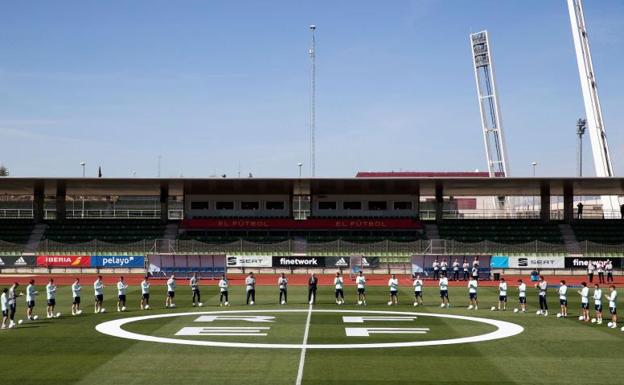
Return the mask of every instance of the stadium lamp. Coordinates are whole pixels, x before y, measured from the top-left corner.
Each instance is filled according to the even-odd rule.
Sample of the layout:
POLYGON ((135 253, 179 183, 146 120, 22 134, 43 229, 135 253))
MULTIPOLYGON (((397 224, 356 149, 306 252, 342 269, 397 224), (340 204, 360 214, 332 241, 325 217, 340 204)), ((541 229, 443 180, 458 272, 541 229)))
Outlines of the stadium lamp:
POLYGON ((299 173, 299 178, 301 178, 302 174, 302 169, 303 163, 301 162, 298 163, 299 173))
POLYGON ((80 161, 80 164, 82 168, 82 176, 84 179, 85 175, 85 170, 86 162, 82 161, 81 163, 80 161))

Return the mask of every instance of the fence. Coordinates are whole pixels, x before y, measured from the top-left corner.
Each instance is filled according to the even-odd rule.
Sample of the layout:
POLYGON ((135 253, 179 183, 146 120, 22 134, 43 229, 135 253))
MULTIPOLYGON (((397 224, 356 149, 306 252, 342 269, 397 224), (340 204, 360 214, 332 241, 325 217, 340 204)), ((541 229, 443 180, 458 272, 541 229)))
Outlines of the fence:
MULTIPOLYGON (((32 253, 47 254, 127 254, 172 253, 270 255, 293 255, 302 254, 323 256, 328 255, 406 256, 417 254, 445 254, 468 255, 472 254, 491 255, 500 254, 507 255, 511 254, 568 255, 566 246, 562 244, 554 244, 537 241, 520 244, 505 244, 487 241, 472 243, 466 243, 449 240, 421 240, 410 242, 383 241, 371 243, 360 243, 337 240, 329 242, 312 243, 301 240, 291 240, 275 243, 259 243, 240 240, 228 243, 207 243, 195 240, 160 240, 147 240, 131 243, 112 243, 95 240, 84 243, 61 243, 50 240, 42 240, 35 249, 30 249, 25 245, 0 241, 0 253, 11 254, 32 253)), ((624 255, 624 244, 612 245, 584 241, 578 243, 578 250, 585 255, 624 255)))

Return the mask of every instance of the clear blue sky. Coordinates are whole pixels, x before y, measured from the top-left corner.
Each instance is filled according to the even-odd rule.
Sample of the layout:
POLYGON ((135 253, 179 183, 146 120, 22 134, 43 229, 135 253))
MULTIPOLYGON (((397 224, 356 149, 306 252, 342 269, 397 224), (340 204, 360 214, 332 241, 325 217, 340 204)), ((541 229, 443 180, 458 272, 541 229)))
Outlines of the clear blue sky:
MULTIPOLYGON (((299 160, 309 173, 309 24, 317 24, 317 176, 353 176, 357 170, 383 170, 462 171, 486 168, 468 36, 471 31, 490 30, 512 176, 530 175, 532 160, 538 160, 538 175, 575 175, 575 120, 584 114, 567 8, 564 0, 502 1, 498 0, 330 1, 53 1, 4 1, 0 16, 0 160, 17 176, 80 176, 80 161, 87 161, 87 174, 95 176, 100 164, 105 176, 156 176, 158 154, 162 155, 162 176, 203 176, 218 174, 236 175, 240 163, 243 176, 252 171, 255 177, 296 176, 299 160)), ((624 176, 624 4, 621 0, 585 1, 585 12, 615 174, 624 176)), ((586 151, 585 174, 593 174, 590 151, 586 151)))

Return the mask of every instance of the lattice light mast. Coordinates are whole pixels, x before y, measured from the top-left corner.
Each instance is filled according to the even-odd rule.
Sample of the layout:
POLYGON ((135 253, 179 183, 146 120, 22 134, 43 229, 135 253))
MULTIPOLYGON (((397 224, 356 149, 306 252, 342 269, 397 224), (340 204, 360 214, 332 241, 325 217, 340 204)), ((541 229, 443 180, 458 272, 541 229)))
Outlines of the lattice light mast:
POLYGON ((489 173, 490 177, 505 177, 509 176, 506 147, 504 137, 502 121, 499 102, 496 88, 495 73, 491 55, 490 44, 487 31, 482 31, 470 35, 472 51, 474 70, 477 87, 483 134, 489 173))
MULTIPOLYGON (((588 37, 581 0, 567 0, 577 61, 586 115, 586 123, 590 140, 596 176, 601 177, 613 177, 613 172, 604 125, 590 50, 588 37)), ((606 216, 611 216, 617 209, 619 205, 617 196, 601 196, 603 211, 606 216)))
POLYGON ((311 176, 315 178, 316 172, 316 117, 315 113, 316 107, 315 103, 316 91, 316 44, 315 35, 316 25, 310 25, 311 37, 311 47, 309 50, 309 54, 311 62, 311 77, 310 100, 310 150, 311 176))

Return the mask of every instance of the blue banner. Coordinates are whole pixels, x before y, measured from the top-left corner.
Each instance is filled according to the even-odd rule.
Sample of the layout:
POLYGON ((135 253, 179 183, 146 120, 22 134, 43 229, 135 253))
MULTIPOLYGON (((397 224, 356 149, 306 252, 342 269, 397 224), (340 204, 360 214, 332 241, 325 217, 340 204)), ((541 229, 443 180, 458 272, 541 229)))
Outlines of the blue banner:
POLYGON ((507 256, 492 256, 490 262, 490 267, 494 269, 495 268, 502 269, 509 268, 509 257, 507 256))
POLYGON ((145 261, 144 256, 91 256, 91 267, 127 268, 143 268, 145 261))

